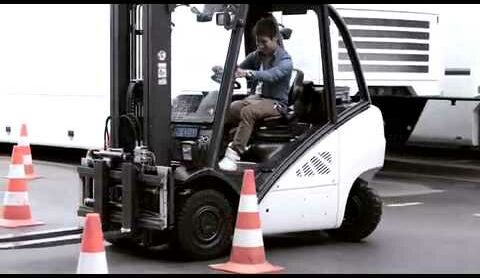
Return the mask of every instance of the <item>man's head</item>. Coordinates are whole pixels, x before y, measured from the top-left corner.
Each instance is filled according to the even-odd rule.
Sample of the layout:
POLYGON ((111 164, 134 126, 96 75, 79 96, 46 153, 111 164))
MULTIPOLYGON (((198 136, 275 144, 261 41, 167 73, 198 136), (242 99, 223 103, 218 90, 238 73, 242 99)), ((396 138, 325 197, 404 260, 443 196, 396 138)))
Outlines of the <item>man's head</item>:
POLYGON ((257 49, 263 54, 268 56, 273 54, 276 49, 278 45, 278 27, 275 21, 270 18, 263 18, 257 22, 254 28, 254 33, 255 33, 257 49))

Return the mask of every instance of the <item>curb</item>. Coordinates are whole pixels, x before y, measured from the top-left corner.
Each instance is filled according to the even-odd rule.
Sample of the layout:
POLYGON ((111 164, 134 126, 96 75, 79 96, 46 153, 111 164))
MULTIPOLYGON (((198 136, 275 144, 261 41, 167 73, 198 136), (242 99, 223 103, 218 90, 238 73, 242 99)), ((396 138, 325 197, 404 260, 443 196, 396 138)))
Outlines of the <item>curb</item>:
POLYGON ((439 163, 431 161, 425 161, 413 159, 401 159, 386 157, 382 171, 384 173, 403 173, 409 175, 419 175, 429 177, 448 178, 446 179, 474 182, 480 182, 480 167, 471 165, 459 165, 443 163, 439 163))

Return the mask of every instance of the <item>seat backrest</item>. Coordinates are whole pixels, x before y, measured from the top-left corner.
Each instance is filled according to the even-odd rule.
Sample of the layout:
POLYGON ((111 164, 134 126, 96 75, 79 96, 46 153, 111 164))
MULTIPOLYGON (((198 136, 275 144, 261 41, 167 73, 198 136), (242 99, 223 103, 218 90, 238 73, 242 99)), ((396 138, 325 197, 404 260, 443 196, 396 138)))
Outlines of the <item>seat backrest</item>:
POLYGON ((298 92, 302 90, 304 78, 304 74, 301 70, 297 69, 293 69, 290 81, 290 85, 289 96, 288 104, 289 106, 294 105, 298 92))
POLYGON ((324 122, 328 117, 326 107, 325 98, 325 94, 324 90, 322 86, 315 85, 312 81, 303 82, 302 90, 297 93, 294 104, 294 108, 295 114, 300 121, 310 123, 319 124, 324 122))

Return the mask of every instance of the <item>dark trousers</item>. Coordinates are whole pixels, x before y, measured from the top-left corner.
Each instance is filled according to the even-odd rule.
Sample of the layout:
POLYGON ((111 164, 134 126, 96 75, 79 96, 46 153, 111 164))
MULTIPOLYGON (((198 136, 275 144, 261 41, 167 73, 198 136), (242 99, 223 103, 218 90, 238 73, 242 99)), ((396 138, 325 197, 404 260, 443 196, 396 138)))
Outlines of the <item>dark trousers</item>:
POLYGON ((240 154, 244 152, 253 130, 255 123, 267 117, 278 116, 281 114, 277 108, 279 106, 277 101, 271 99, 263 98, 257 95, 251 95, 244 99, 232 102, 229 110, 227 114, 226 123, 230 125, 238 123, 238 127, 232 143, 232 148, 240 154))

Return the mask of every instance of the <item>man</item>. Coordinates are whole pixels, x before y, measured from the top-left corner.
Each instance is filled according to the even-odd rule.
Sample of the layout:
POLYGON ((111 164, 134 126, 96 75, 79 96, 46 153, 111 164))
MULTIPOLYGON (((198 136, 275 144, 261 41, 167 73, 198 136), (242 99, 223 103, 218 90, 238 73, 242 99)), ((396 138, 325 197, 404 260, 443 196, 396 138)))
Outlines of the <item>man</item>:
POLYGON ((237 167, 236 162, 240 160, 240 156, 245 152, 247 145, 254 127, 255 123, 262 119, 273 116, 277 116, 286 111, 288 104, 289 83, 293 67, 292 61, 290 56, 279 44, 279 28, 274 19, 270 18, 263 18, 257 22, 254 28, 254 32, 256 38, 257 50, 249 54, 236 70, 235 75, 236 78, 246 78, 251 81, 254 92, 244 99, 232 103, 226 120, 227 124, 239 122, 233 141, 229 144, 224 157, 219 163, 220 169, 227 171, 236 171, 237 167))

